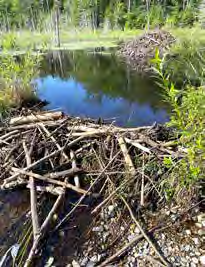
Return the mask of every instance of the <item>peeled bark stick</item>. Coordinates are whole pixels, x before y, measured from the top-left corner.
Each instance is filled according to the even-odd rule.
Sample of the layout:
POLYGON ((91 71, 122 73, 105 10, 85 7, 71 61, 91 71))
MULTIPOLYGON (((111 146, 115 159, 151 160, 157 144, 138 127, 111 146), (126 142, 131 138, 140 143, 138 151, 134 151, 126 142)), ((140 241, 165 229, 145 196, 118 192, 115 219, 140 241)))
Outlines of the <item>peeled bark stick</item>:
POLYGON ((46 113, 38 114, 34 115, 36 116, 32 115, 21 117, 16 117, 11 119, 9 123, 9 124, 13 126, 16 125, 20 125, 30 123, 39 122, 44 121, 57 120, 61 118, 63 114, 62 112, 50 112, 46 113))
POLYGON ((53 173, 49 173, 44 176, 48 178, 55 179, 62 178, 66 176, 68 178, 77 174, 82 173, 82 169, 76 167, 74 168, 73 168, 63 171, 53 173))
POLYGON ((148 236, 146 232, 144 231, 140 224, 135 217, 129 205, 123 196, 120 197, 122 201, 123 201, 129 212, 131 217, 142 234, 146 240, 150 245, 158 256, 162 262, 165 266, 170 266, 169 262, 167 262, 167 261, 161 254, 158 250, 153 242, 148 236))
MULTIPOLYGON (((72 141, 63 147, 62 148, 62 149, 55 151, 48 155, 42 158, 28 166, 23 169, 25 171, 27 171, 35 167, 39 164, 57 155, 63 151, 64 151, 65 148, 68 148, 79 142, 81 140, 85 138, 83 137, 78 137, 78 138, 72 141)), ((13 181, 18 177, 20 173, 17 173, 8 178, 4 179, 4 182, 2 186, 1 185, 1 189, 4 189, 4 187, 6 184, 7 183, 13 181)))
POLYGON ((131 140, 127 138, 125 138, 126 143, 131 144, 133 146, 134 146, 139 149, 149 154, 151 154, 151 150, 146 147, 142 145, 138 142, 135 140, 131 140))
POLYGON ((0 135, 0 140, 3 140, 18 133, 20 131, 16 130, 13 130, 15 131, 12 131, 1 136, 0 135))
POLYGON ((112 126, 98 126, 96 129, 95 127, 87 128, 83 125, 84 126, 74 126, 73 128, 71 127, 67 127, 68 130, 70 130, 74 131, 73 136, 79 136, 86 135, 90 136, 94 135, 111 134, 121 133, 130 132, 138 132, 144 130, 152 128, 149 126, 133 128, 122 128, 111 125, 112 126), (78 131, 80 132, 75 132, 78 131))
POLYGON ((45 176, 40 175, 32 172, 28 172, 22 169, 20 169, 12 167, 12 170, 17 173, 20 174, 26 175, 27 176, 31 176, 35 178, 43 181, 49 183, 64 187, 72 190, 77 192, 78 193, 83 194, 87 193, 87 191, 82 189, 78 188, 75 186, 69 183, 65 182, 63 182, 49 178, 45 176))
MULTIPOLYGON (((37 209, 37 203, 36 190, 34 178, 31 176, 29 176, 30 194, 30 195, 31 215, 32 219, 33 232, 34 240, 37 238, 40 232, 39 222, 38 218, 37 209)), ((23 141, 23 148, 24 148, 27 165, 28 167, 31 163, 31 156, 30 156, 32 152, 33 148, 32 146, 30 150, 30 152, 28 149, 26 145, 25 141, 23 141)))
MULTIPOLYGON (((59 150, 62 149, 62 148, 57 141, 51 134, 44 125, 45 124, 41 123, 40 126, 47 136, 47 137, 51 139, 59 150)), ((65 152, 63 150, 62 154, 65 159, 66 160, 68 161, 69 159, 65 152)))
MULTIPOLYGON (((76 168, 77 167, 76 163, 75 156, 74 152, 71 150, 70 152, 70 156, 72 163, 72 168, 76 168)), ((75 186, 79 188, 80 188, 80 184, 79 177, 80 176, 76 175, 74 177, 75 186)))
POLYGON ((145 170, 145 163, 144 165, 145 161, 144 163, 145 158, 143 153, 143 157, 142 170, 142 176, 141 191, 141 199, 140 203, 141 201, 141 206, 144 206, 144 187, 145 173, 144 174, 145 170))
POLYGON ((130 156, 128 152, 128 150, 125 142, 123 137, 119 137, 118 140, 121 150, 124 156, 125 161, 127 168, 131 173, 134 176, 136 173, 136 171, 130 156))
MULTIPOLYGON (((39 127, 42 122, 37 122, 35 123, 25 124, 13 126, 7 127, 5 127, 1 130, 5 129, 4 130, 10 131, 17 130, 21 130, 36 129, 38 125, 39 127)), ((43 122, 44 126, 51 127, 55 127, 62 124, 65 120, 63 119, 58 119, 60 120, 52 121, 45 121, 43 122)))
MULTIPOLYGON (((36 186, 36 191, 40 192, 44 192, 52 194, 56 196, 59 196, 62 192, 62 190, 65 190, 61 187, 60 187, 52 185, 47 185, 49 186, 36 186)), ((30 186, 28 183, 27 188, 30 188, 30 186)))

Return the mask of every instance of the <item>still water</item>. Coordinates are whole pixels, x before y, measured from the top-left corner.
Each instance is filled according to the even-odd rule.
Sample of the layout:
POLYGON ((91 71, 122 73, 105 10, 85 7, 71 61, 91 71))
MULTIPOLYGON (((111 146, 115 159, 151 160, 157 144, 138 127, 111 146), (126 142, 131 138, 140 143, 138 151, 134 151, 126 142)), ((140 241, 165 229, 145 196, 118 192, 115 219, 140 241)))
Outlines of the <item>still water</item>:
POLYGON ((38 79, 36 80, 37 84, 37 94, 41 100, 45 100, 49 103, 45 109, 58 109, 63 111, 67 114, 75 116, 89 117, 95 119, 99 118, 113 122, 121 126, 133 126, 150 125, 155 122, 160 123, 164 123, 169 120, 168 111, 168 106, 163 100, 161 89, 157 86, 153 78, 144 77, 133 71, 113 53, 109 54, 84 51, 69 52, 67 51, 55 51, 47 54, 42 61, 41 71, 38 79))

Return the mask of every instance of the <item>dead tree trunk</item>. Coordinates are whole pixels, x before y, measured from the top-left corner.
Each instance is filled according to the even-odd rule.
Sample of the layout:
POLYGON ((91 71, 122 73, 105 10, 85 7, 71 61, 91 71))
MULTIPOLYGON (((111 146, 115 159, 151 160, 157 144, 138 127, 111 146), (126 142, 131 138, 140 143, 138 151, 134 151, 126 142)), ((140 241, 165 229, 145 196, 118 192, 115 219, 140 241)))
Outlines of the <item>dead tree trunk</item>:
POLYGON ((60 22, 60 4, 59 0, 55 0, 54 7, 54 15, 55 19, 54 17, 55 34, 55 42, 57 47, 60 47, 61 43, 60 45, 60 24, 59 26, 60 22))

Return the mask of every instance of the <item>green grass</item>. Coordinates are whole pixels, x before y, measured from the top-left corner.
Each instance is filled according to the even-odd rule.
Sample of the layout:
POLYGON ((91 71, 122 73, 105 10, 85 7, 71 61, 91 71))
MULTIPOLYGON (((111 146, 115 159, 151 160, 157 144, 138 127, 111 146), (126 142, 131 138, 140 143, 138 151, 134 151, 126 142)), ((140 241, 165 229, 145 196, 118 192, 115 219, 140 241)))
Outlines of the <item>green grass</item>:
MULTIPOLYGON (((128 40, 140 35, 143 34, 143 31, 138 29, 130 30, 127 29, 123 31, 121 30, 103 30, 101 29, 93 31, 88 29, 81 30, 75 29, 67 29, 63 28, 60 35, 61 43, 61 49, 67 49, 72 50, 93 48, 96 47, 103 47, 107 48, 112 47, 116 47, 119 43, 119 42, 128 40)), ((10 48, 16 51, 35 50, 56 49, 54 33, 52 32, 32 32, 24 30, 13 32, 3 33, 0 42, 0 46, 6 48, 10 48)), ((177 45, 182 42, 189 42, 195 40, 199 45, 204 46, 205 44, 205 30, 196 26, 193 28, 164 28, 170 32, 178 39, 177 45)))
MULTIPOLYGON (((131 39, 136 36, 143 32, 140 30, 130 30, 122 31, 118 30, 112 31, 108 31, 98 30, 94 31, 88 30, 69 30, 62 29, 60 35, 61 45, 61 49, 71 49, 69 50, 84 49, 98 47, 113 47, 117 46, 120 41, 131 39)), ((17 32, 11 32, 2 34, 2 37, 0 41, 0 46, 12 49, 16 51, 24 51, 29 49, 36 50, 53 49, 57 49, 55 42, 55 38, 54 33, 42 32, 19 31, 17 32)))

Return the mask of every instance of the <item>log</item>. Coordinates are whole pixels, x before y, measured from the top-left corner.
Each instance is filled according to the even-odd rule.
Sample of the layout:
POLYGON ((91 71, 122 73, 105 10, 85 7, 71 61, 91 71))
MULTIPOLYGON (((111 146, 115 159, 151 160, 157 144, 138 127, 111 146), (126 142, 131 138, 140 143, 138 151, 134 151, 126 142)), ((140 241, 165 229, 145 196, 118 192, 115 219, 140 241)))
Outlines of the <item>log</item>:
POLYGON ((63 115, 63 113, 61 112, 49 112, 47 113, 40 114, 32 115, 34 114, 27 116, 15 117, 10 120, 9 124, 12 126, 26 124, 37 122, 47 121, 56 120, 60 119, 63 115))

